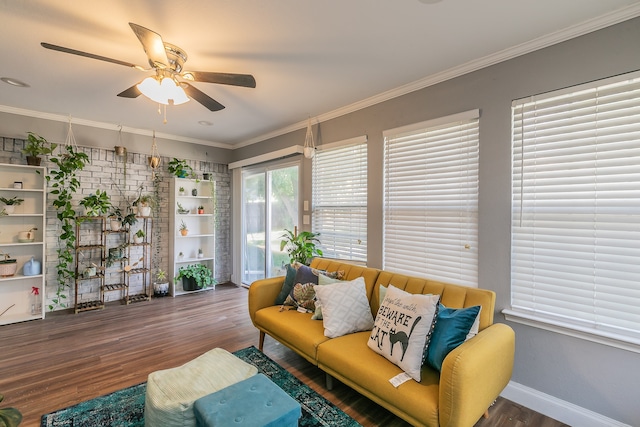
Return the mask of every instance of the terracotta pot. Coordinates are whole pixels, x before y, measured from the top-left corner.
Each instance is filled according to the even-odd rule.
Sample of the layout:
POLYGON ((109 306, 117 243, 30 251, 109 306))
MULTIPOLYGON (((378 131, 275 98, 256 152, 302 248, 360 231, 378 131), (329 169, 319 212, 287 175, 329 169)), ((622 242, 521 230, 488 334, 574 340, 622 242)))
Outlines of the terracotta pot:
POLYGON ((159 167, 161 162, 161 158, 159 157, 153 157, 149 156, 148 159, 148 165, 153 169, 155 169, 159 167))
POLYGON ((188 230, 180 230, 181 235, 183 236, 187 236, 188 232, 188 230))

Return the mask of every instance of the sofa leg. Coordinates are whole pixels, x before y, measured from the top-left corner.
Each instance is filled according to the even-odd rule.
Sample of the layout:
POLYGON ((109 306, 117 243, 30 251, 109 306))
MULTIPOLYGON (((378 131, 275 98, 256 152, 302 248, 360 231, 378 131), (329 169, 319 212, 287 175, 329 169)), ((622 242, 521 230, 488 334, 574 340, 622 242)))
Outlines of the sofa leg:
POLYGON ((489 418, 489 410, 487 409, 483 415, 484 418, 487 419, 489 418))
POLYGON ((264 344, 265 336, 265 332, 261 331, 260 330, 259 341, 259 349, 262 353, 264 344))
POLYGON ((330 392, 333 388, 333 378, 330 374, 326 373, 325 374, 326 387, 330 392))

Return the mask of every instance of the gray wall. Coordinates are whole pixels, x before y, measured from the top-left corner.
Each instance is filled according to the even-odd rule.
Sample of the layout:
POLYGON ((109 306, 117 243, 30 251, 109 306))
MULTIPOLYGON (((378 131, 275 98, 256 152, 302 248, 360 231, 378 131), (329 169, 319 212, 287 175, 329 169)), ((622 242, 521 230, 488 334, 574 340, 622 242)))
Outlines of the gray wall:
MULTIPOLYGON (((510 289, 510 116, 511 100, 518 98, 640 69, 640 19, 634 19, 615 26, 495 65, 320 124, 319 129, 319 144, 342 140, 364 134, 368 135, 369 174, 368 215, 369 266, 382 267, 382 210, 383 130, 480 107, 479 286, 497 292, 497 321, 504 321, 500 310, 509 307, 510 289)), ((637 389, 640 382, 640 354, 622 350, 518 324, 511 324, 517 333, 516 360, 513 381, 630 425, 640 426, 639 395, 637 389)), ((233 151, 233 161, 304 142, 304 130, 233 151)), ((303 192, 301 200, 311 200, 311 170, 306 166, 303 171, 303 192)))

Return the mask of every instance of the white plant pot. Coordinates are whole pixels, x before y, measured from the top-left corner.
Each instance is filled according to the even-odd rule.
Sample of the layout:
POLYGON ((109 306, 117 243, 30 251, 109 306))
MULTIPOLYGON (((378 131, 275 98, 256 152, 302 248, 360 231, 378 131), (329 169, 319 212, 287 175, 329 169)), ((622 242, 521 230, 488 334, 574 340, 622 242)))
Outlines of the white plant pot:
POLYGON ((118 231, 122 228, 122 224, 121 221, 115 220, 111 220, 110 223, 110 227, 111 231, 118 231))
POLYGON ((133 236, 133 240, 135 244, 139 244, 143 242, 143 237, 140 237, 134 234, 133 236))
POLYGON ((5 204, 4 209, 7 214, 13 214, 15 210, 15 205, 6 205, 5 204))
POLYGON ((138 206, 138 214, 143 217, 149 217, 151 214, 151 207, 149 206, 138 206))

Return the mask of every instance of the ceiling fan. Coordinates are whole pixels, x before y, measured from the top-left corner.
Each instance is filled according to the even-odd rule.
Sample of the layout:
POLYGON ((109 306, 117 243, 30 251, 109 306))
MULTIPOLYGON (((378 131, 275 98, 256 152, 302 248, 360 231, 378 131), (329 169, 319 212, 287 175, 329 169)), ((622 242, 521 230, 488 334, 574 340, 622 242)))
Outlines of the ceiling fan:
POLYGON ((148 58, 151 69, 119 60, 77 50, 44 42, 40 43, 44 48, 94 59, 134 68, 143 71, 154 71, 155 75, 121 92, 118 96, 128 98, 137 98, 141 93, 159 103, 168 105, 179 104, 189 100, 187 96, 194 99, 211 111, 219 111, 225 107, 188 82, 214 83, 253 88, 257 87, 253 75, 215 72, 191 71, 183 70, 183 65, 188 59, 186 52, 177 46, 163 41, 161 36, 157 33, 134 23, 128 23, 140 41, 148 58), (152 84, 156 89, 162 86, 166 89, 171 88, 171 91, 178 90, 175 96, 165 94, 163 98, 156 99, 146 91, 145 84, 152 84))

